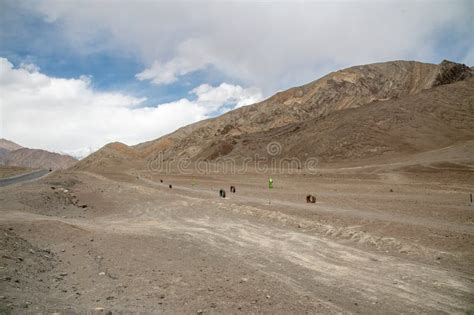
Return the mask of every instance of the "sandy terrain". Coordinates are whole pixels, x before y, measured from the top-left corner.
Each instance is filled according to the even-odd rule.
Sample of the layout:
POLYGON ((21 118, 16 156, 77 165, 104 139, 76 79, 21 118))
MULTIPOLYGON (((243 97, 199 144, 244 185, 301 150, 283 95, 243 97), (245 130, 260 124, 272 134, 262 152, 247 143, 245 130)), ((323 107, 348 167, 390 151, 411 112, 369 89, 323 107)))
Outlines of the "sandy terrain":
POLYGON ((154 311, 196 313, 444 313, 470 313, 474 308, 474 206, 470 204, 469 193, 474 191, 474 172, 441 167, 438 172, 414 171, 375 173, 362 169, 348 171, 326 170, 316 174, 272 175, 276 186, 270 192, 266 185, 267 175, 163 175, 144 172, 129 174, 112 173, 100 175, 84 172, 57 172, 37 181, 0 188, 1 259, 0 264, 1 311, 91 311, 154 311), (306 193, 316 194, 317 204, 305 204, 306 193), (226 189, 227 199, 218 198, 219 188, 226 189), (236 185, 236 194, 229 193, 229 185, 236 185))

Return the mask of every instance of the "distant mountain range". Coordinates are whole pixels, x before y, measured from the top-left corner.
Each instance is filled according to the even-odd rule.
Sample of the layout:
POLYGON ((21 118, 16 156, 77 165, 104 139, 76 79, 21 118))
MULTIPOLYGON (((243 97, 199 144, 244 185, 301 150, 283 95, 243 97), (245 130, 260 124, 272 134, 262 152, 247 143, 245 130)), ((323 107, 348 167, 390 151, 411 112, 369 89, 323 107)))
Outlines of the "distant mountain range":
POLYGON ((331 73, 311 83, 279 93, 259 103, 236 109, 218 117, 191 124, 161 138, 129 147, 120 143, 109 144, 76 164, 75 168, 99 171, 107 169, 145 168, 150 161, 158 158, 168 161, 184 158, 194 161, 201 160, 214 161, 219 158, 226 157, 239 161, 257 156, 264 157, 269 155, 267 145, 271 142, 277 142, 279 146, 275 159, 296 158, 303 160, 314 156, 322 163, 337 163, 399 157, 434 150, 474 139, 474 81, 472 69, 464 65, 448 61, 436 65, 411 61, 393 61, 367 65, 357 66, 331 73))
POLYGON ((4 139, 0 139, 0 165, 11 166, 18 166, 32 168, 40 168, 63 169, 68 168, 75 164, 78 160, 68 155, 64 155, 43 150, 35 149, 25 148, 9 140, 4 139))

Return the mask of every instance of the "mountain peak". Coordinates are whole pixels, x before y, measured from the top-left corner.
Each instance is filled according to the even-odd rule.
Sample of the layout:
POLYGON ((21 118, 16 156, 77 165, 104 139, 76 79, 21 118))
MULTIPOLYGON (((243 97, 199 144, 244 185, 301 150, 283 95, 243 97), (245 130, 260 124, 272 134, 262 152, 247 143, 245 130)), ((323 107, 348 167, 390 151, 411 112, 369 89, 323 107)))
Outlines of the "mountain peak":
POLYGON ((0 148, 1 148, 5 149, 9 151, 12 151, 23 148, 22 146, 12 141, 2 138, 0 138, 0 148))
POLYGON ((460 64, 447 60, 443 60, 439 65, 439 70, 433 82, 433 86, 437 86, 446 84, 450 84, 455 82, 464 80, 469 77, 473 75, 471 68, 464 64, 460 64))

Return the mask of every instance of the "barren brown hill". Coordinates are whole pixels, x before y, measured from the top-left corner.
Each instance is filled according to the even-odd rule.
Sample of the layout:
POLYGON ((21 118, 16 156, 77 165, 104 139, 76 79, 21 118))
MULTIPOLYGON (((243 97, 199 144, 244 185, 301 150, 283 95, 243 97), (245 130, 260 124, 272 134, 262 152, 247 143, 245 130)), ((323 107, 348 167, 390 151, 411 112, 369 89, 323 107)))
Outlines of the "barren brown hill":
POLYGON ((7 155, 8 155, 10 151, 6 149, 2 148, 0 148, 0 164, 2 164, 2 162, 7 155))
POLYGON ((93 153, 86 158, 82 160, 73 167, 75 169, 84 170, 101 170, 102 172, 115 171, 122 168, 125 169, 132 167, 133 164, 139 163, 144 161, 138 154, 135 149, 119 142, 116 142, 108 144, 99 150, 93 153))
POLYGON ((12 151, 23 148, 22 146, 18 145, 18 144, 6 139, 2 138, 1 140, 0 138, 0 149, 5 149, 9 151, 12 151))
POLYGON ((323 116, 261 132, 232 137, 213 142, 202 150, 199 157, 211 160, 219 156, 231 157, 236 159, 255 156, 268 157, 267 146, 270 141, 278 143, 280 152, 275 158, 297 158, 303 161, 310 157, 315 157, 322 162, 354 161, 376 157, 386 157, 395 158, 442 148, 474 140, 474 77, 463 81, 426 90, 415 95, 384 101, 377 101, 360 107, 334 112, 323 116))
MULTIPOLYGON (((314 82, 279 93, 262 102, 234 110, 216 118, 205 120, 179 129, 175 132, 155 140, 137 145, 129 149, 138 157, 133 161, 141 167, 160 153, 165 161, 185 157, 194 160, 200 158, 210 160, 225 156, 236 158, 253 156, 257 153, 265 154, 266 145, 271 141, 279 141, 283 147, 280 158, 295 157, 302 158, 315 155, 326 162, 359 159, 390 152, 402 154, 420 152, 426 149, 438 148, 472 137, 472 90, 472 70, 465 65, 444 61, 438 65, 407 61, 395 61, 354 67, 331 73, 314 82), (463 132, 456 133, 458 123, 463 132), (462 80, 462 84, 452 84, 462 80)), ((86 169, 90 166, 107 165, 111 156, 115 160, 126 158, 116 152, 120 157, 99 152, 80 162, 76 167, 86 169)))
POLYGON ((16 166, 32 168, 41 168, 64 169, 68 168, 75 164, 77 160, 71 156, 50 152, 44 150, 34 149, 22 148, 17 150, 11 151, 3 157, 3 164, 7 166, 16 166))

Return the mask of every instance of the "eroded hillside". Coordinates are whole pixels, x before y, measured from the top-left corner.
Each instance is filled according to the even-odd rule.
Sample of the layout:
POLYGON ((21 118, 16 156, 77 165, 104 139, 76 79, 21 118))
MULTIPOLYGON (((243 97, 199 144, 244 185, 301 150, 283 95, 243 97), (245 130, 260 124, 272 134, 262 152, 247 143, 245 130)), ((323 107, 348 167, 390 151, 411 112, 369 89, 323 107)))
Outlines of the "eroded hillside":
POLYGON ((132 165, 141 167, 158 156, 166 161, 180 158, 214 160, 220 157, 244 158, 252 157, 257 153, 264 154, 265 146, 271 141, 277 141, 283 146, 280 158, 316 156, 326 162, 368 158, 386 153, 404 154, 421 152, 428 149, 440 148, 457 142, 472 139, 474 126, 472 119, 473 87, 472 70, 465 65, 444 61, 439 65, 408 61, 395 61, 354 67, 331 73, 311 83, 279 93, 260 103, 236 109, 218 117, 189 125, 161 138, 124 149, 122 144, 120 148, 106 146, 77 165, 77 169, 97 169, 121 165, 126 168, 132 165))

